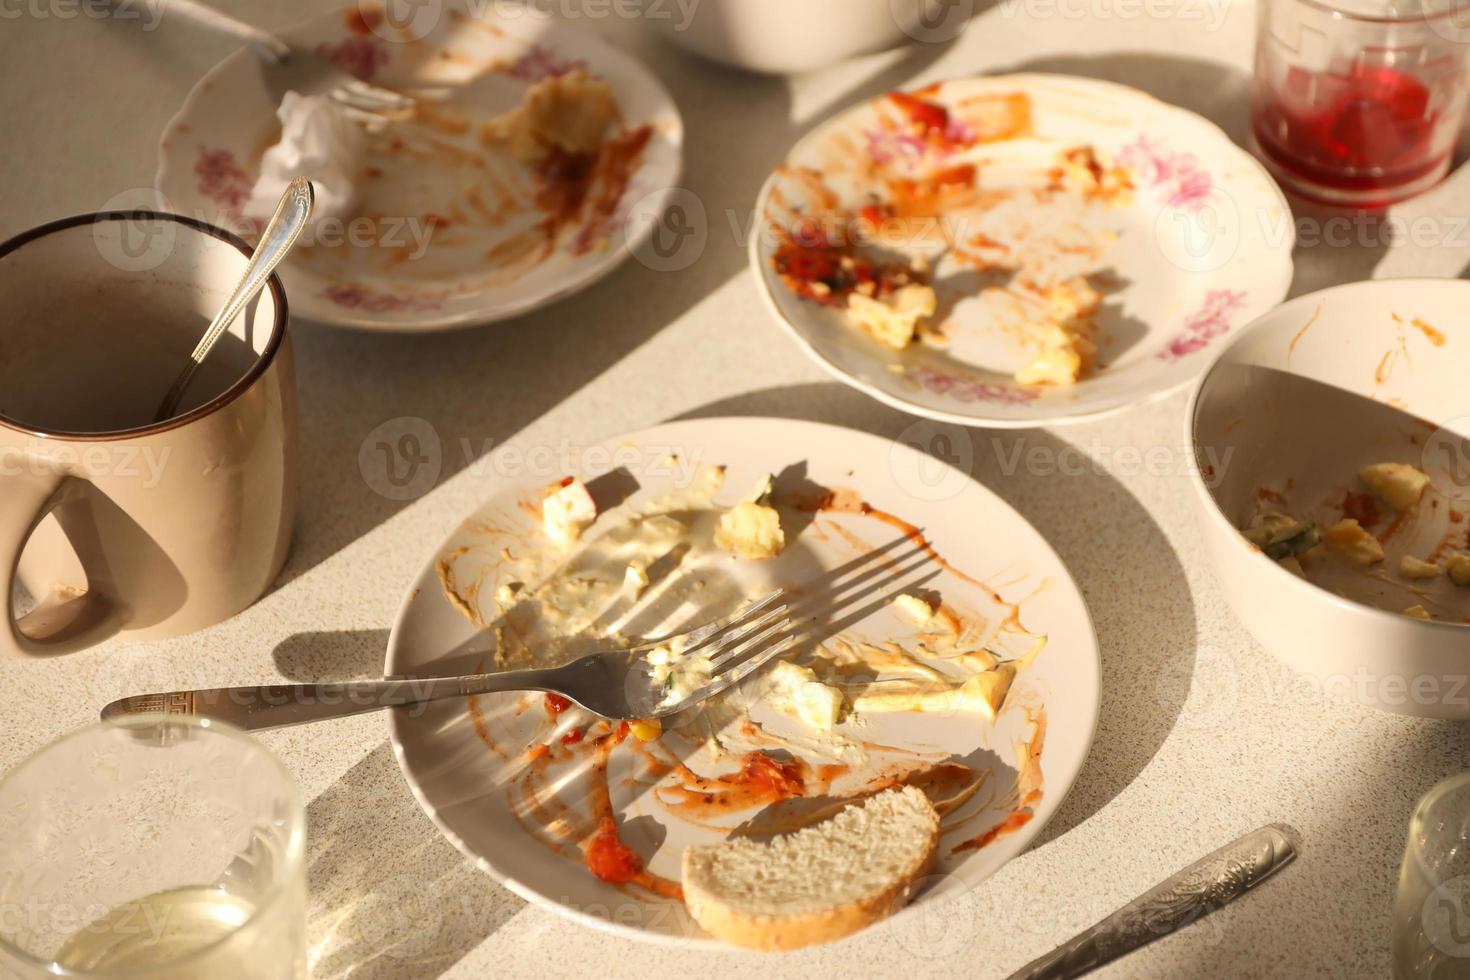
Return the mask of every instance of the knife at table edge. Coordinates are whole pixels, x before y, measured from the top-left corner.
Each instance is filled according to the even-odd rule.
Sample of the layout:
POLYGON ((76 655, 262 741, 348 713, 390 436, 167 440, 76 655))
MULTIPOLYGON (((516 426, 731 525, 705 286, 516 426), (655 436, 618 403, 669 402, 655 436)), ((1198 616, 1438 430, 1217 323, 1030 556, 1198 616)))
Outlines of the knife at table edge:
POLYGON ((1230 843, 1189 866, 1047 954, 1016 971, 1006 980, 1056 980, 1078 977, 1196 921, 1243 895, 1294 859, 1299 833, 1285 824, 1269 824, 1230 843))

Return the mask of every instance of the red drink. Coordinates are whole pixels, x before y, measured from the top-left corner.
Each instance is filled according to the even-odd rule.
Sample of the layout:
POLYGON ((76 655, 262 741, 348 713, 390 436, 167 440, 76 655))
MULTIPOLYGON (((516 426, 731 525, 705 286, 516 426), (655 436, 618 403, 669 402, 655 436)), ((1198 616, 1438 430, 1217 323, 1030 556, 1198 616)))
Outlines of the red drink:
POLYGON ((1466 79, 1464 44, 1452 45, 1447 31, 1431 30, 1432 17, 1423 13, 1409 21, 1335 11, 1310 0, 1267 0, 1262 4, 1252 105, 1253 130, 1258 151, 1280 183, 1304 198, 1331 204, 1377 209, 1425 190, 1444 176, 1465 111, 1466 79))

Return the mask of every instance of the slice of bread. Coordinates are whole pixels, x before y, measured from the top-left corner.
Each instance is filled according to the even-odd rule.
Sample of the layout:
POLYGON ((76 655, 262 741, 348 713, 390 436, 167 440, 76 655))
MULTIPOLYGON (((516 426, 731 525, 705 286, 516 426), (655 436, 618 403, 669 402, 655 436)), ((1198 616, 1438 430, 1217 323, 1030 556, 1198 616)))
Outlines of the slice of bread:
POLYGON ((684 850, 682 880, 685 903, 694 919, 711 934, 734 945, 758 950, 788 950, 841 938, 884 918, 906 905, 936 860, 941 819, 923 792, 913 787, 899 787, 866 798, 819 823, 764 843, 741 837, 684 850))

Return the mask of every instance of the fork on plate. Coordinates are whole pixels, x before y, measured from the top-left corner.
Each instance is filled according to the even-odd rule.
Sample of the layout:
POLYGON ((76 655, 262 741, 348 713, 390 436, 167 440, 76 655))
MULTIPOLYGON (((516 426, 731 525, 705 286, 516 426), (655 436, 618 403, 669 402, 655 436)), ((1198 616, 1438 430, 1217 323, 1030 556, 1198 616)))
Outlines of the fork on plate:
POLYGON ((558 667, 419 679, 408 678, 336 683, 246 686, 138 695, 114 701, 101 710, 103 720, 141 714, 195 715, 225 721, 247 731, 271 729, 348 716, 388 707, 489 693, 543 691, 560 696, 604 718, 620 720, 661 718, 682 711, 728 689, 792 646, 795 635, 764 645, 792 625, 784 589, 778 589, 728 616, 692 630, 625 649, 591 654, 558 667), (670 700, 645 655, 660 645, 678 650, 681 656, 697 654, 709 663, 709 679, 680 698, 670 700))
POLYGON ((237 19, 197 0, 168 0, 167 10, 170 15, 180 15, 199 25, 234 37, 254 47, 261 55, 265 78, 277 99, 287 91, 294 91, 303 96, 325 96, 342 106, 355 118, 370 125, 387 122, 413 108, 416 102, 412 96, 369 83, 348 73, 313 50, 294 47, 278 36, 237 19))

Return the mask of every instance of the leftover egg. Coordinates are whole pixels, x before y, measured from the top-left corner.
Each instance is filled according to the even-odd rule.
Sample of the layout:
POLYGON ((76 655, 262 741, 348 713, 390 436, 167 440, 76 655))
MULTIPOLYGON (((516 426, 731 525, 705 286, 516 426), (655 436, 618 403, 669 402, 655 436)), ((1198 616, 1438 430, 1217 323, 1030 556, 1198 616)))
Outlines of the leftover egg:
POLYGON ((1329 546, 1354 564, 1365 566, 1383 560, 1384 554, 1381 544, 1360 526, 1356 519, 1346 518, 1324 529, 1323 536, 1329 546))
POLYGON ((1360 478, 1379 496, 1397 510, 1405 511, 1413 507, 1419 500, 1429 482, 1427 474, 1410 465, 1399 463, 1380 463, 1364 467, 1360 472, 1360 478))

